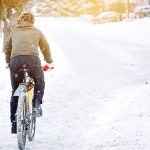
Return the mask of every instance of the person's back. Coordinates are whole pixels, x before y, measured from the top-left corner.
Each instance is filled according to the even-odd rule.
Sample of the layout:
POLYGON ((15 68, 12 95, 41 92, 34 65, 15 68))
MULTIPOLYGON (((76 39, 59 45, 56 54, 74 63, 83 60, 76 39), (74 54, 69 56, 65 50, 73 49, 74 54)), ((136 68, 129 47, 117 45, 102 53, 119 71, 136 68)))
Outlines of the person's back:
POLYGON ((13 48, 12 46, 11 57, 13 57, 19 55, 34 55, 38 56, 39 55, 37 50, 39 43, 39 39, 42 37, 41 32, 31 25, 29 24, 31 23, 26 23, 19 26, 15 29, 13 31, 11 34, 13 40, 12 42, 13 48), (25 26, 22 26, 23 25, 25 26))
POLYGON ((13 95, 23 78, 23 74, 19 73, 19 69, 23 67, 23 65, 26 65, 29 70, 29 75, 34 79, 35 85, 35 89, 33 103, 35 114, 38 117, 42 115, 42 110, 41 108, 42 100, 44 93, 45 84, 44 80, 44 76, 42 68, 40 59, 39 58, 38 45, 47 63, 51 64, 53 61, 51 57, 51 55, 48 43, 42 32, 38 29, 37 29, 33 26, 34 22, 34 16, 30 13, 24 13, 22 14, 21 14, 18 20, 18 25, 11 33, 6 45, 5 51, 6 59, 6 63, 8 63, 10 67, 11 82, 12 88, 12 94, 10 103, 11 109, 10 107, 11 116, 10 116, 12 124, 12 133, 16 133, 16 123, 15 116, 17 107, 18 97, 14 97, 13 95))

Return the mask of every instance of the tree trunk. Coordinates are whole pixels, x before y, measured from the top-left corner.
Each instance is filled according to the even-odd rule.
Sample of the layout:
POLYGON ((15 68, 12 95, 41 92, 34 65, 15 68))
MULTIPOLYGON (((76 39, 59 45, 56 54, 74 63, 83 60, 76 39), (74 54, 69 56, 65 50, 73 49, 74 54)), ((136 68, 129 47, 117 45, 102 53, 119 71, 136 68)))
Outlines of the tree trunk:
POLYGON ((2 38, 2 31, 3 33, 2 25, 2 21, 0 19, 0 38, 2 38))

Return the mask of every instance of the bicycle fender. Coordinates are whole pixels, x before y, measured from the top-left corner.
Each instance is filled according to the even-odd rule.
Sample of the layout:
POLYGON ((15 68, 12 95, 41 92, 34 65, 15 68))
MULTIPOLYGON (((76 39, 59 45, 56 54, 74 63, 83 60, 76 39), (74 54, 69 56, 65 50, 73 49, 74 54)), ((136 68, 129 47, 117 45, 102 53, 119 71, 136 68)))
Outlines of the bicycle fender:
POLYGON ((20 94, 23 93, 21 92, 25 90, 26 86, 24 84, 20 84, 16 90, 13 96, 20 96, 20 94))

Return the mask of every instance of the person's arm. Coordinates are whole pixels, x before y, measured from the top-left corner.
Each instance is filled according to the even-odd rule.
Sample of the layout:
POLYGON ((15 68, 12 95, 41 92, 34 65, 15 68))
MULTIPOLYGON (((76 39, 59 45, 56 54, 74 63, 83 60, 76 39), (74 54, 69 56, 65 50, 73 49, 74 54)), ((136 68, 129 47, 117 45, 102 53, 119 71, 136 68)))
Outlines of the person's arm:
POLYGON ((41 36, 39 42, 39 46, 42 53, 44 57, 44 59, 47 63, 51 64, 53 62, 50 49, 49 46, 49 45, 44 35, 41 33, 41 36))
POLYGON ((5 59, 7 64, 9 64, 11 55, 12 46, 12 42, 11 35, 9 35, 9 39, 8 37, 5 47, 5 59))

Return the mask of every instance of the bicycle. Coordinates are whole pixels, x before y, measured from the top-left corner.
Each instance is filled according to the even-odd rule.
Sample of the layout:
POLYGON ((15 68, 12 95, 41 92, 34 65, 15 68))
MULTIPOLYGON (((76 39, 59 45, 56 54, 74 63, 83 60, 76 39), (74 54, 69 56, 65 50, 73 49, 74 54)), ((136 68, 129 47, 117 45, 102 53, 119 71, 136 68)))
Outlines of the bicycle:
POLYGON ((17 136, 18 148, 21 150, 23 150, 25 147, 26 141, 26 137, 28 134, 28 139, 29 141, 33 141, 35 135, 36 123, 36 118, 33 113, 33 100, 32 102, 34 95, 34 84, 35 86, 33 79, 29 76, 28 71, 28 70, 26 67, 26 65, 23 65, 23 68, 18 71, 22 71, 24 76, 23 79, 23 80, 19 85, 14 94, 14 96, 18 96, 18 103, 16 116, 17 126, 17 136))

